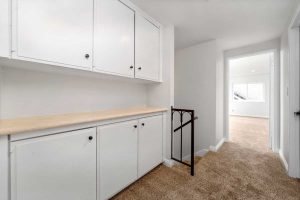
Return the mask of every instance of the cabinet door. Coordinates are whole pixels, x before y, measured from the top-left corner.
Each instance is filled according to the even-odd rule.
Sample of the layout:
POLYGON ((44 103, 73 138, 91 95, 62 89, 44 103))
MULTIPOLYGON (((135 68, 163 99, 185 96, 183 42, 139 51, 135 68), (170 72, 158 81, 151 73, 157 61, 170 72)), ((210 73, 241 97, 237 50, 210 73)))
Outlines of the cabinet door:
POLYGON ((64 65, 76 68, 92 68, 92 48, 93 26, 93 0, 23 0, 19 0, 15 2, 13 13, 14 18, 13 31, 14 29, 13 45, 14 50, 13 57, 21 59, 39 61, 53 64, 64 65))
POLYGON ((162 130, 163 130, 162 123, 162 117, 161 115, 159 116, 155 116, 146 118, 139 120, 139 126, 138 149, 138 177, 142 176, 151 170, 163 161, 163 154, 162 150, 163 148, 162 137, 163 139, 162 130))
POLYGON ((123 122, 99 127, 97 132, 98 136, 98 147, 99 175, 98 179, 100 183, 99 184, 99 191, 101 200, 107 199, 111 197, 123 189, 137 179, 137 124, 138 122, 134 120, 134 121, 123 122))
POLYGON ((96 200, 96 128, 88 129, 41 137, 17 141, 11 143, 11 189, 12 200, 96 200))
POLYGON ((131 77, 134 77, 134 11, 129 8, 118 0, 95 0, 95 18, 94 31, 95 29, 94 38, 94 63, 93 61, 94 70, 114 74, 131 77))
POLYGON ((10 13, 9 12, 9 0, 0 0, 0 40, 0 57, 9 57, 10 53, 10 33, 9 28, 10 30, 9 17, 10 13))
POLYGON ((136 15, 136 47, 135 51, 136 55, 136 64, 135 62, 136 70, 136 78, 146 79, 153 80, 159 80, 160 74, 160 32, 159 28, 143 17, 136 15))

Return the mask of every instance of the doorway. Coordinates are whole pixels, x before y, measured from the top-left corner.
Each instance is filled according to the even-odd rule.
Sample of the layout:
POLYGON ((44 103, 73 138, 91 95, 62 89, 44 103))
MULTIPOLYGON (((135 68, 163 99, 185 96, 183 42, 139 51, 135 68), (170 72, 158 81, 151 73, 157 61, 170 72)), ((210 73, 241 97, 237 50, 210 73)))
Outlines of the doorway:
POLYGON ((275 67, 275 51, 266 51, 229 58, 227 59, 228 78, 228 92, 227 90, 228 100, 227 104, 228 112, 228 135, 227 137, 230 141, 235 142, 248 147, 265 151, 271 150, 276 151, 277 147, 277 141, 274 128, 275 111, 274 113, 275 103, 275 67))

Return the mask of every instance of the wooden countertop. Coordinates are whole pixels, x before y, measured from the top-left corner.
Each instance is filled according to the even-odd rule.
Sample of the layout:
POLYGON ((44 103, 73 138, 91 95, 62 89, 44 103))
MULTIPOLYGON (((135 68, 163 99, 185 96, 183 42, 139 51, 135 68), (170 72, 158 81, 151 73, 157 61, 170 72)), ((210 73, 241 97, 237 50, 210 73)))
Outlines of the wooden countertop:
POLYGON ((59 115, 45 116, 40 116, 25 118, 10 119, 4 120, 0 120, 0 135, 9 135, 24 132, 34 131, 71 125, 107 120, 120 118, 133 116, 167 111, 168 109, 164 108, 146 107, 141 108, 132 108, 124 109, 106 110, 94 112, 79 113, 59 115))

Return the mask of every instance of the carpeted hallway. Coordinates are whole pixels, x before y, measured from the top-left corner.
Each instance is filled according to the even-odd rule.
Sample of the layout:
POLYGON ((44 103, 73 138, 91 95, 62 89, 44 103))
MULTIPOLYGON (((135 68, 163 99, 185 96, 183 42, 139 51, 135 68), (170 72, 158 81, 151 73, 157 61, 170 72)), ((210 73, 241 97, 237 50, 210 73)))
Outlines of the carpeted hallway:
POLYGON ((168 199, 176 200, 187 199, 257 199, 282 199, 286 200, 291 199, 300 200, 300 181, 288 177, 277 155, 268 150, 268 121, 264 119, 236 117, 231 117, 230 121, 231 131, 231 142, 226 142, 217 153, 210 152, 200 160, 197 161, 195 169, 196 175, 191 178, 186 167, 178 166, 171 168, 161 165, 144 177, 113 198, 115 199, 129 199, 133 200, 168 199))

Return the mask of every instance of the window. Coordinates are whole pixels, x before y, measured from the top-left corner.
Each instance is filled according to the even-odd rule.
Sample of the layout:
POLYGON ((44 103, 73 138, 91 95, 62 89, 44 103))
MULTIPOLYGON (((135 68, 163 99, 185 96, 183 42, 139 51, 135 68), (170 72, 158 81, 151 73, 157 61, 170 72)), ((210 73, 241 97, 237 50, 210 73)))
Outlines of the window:
POLYGON ((248 101, 259 102, 263 102, 265 101, 264 96, 264 83, 250 83, 246 84, 233 84, 233 97, 234 101, 248 101))

